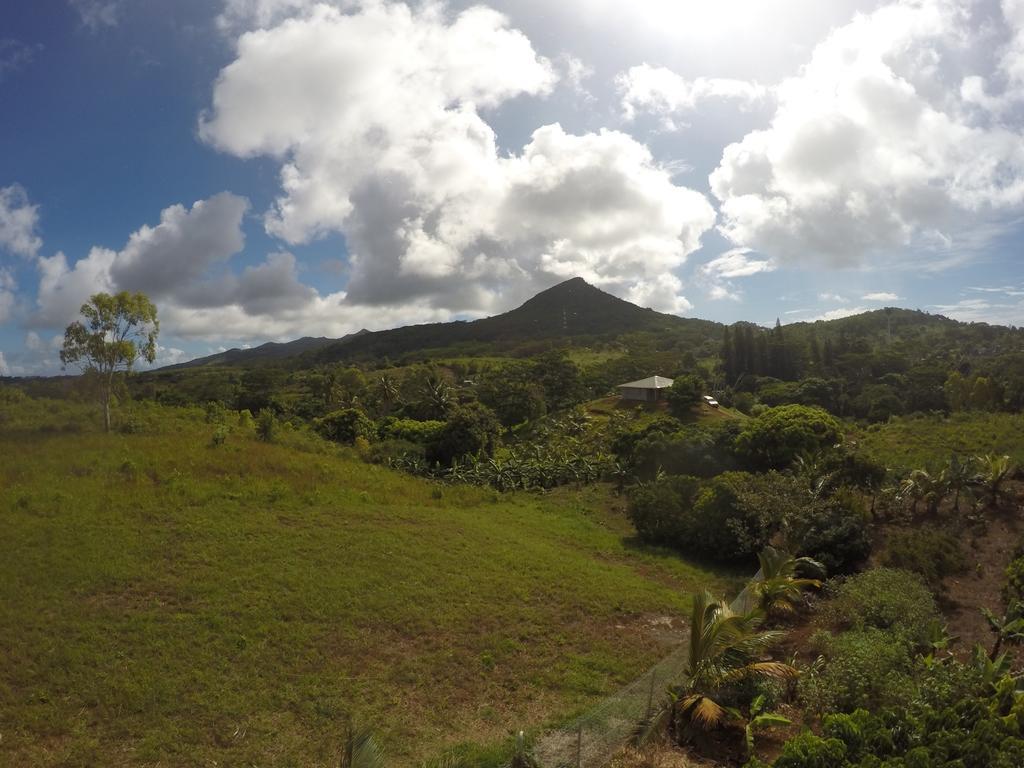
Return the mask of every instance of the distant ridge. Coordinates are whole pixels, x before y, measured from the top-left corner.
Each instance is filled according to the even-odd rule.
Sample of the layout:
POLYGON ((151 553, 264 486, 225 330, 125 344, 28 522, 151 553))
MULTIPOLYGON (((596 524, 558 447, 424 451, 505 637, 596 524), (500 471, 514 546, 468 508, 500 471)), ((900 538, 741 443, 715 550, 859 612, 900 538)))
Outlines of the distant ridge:
POLYGON ((219 366, 246 366, 283 360, 318 350, 330 344, 343 343, 369 331, 363 329, 340 339, 332 339, 324 337, 305 337, 288 342, 268 342, 253 348, 244 349, 234 348, 208 356, 177 364, 165 366, 157 370, 166 371, 189 368, 219 366))
POLYGON ((512 347, 530 342, 587 337, 611 337, 638 331, 681 331, 685 329, 705 335, 722 326, 708 321, 682 318, 639 307, 599 289, 577 277, 558 284, 537 294, 516 309, 494 316, 470 322, 460 321, 409 326, 376 332, 362 330, 339 339, 305 337, 288 343, 269 343, 250 349, 235 349, 160 369, 169 370, 209 366, 246 366, 266 364, 301 357, 296 363, 303 367, 339 361, 399 356, 426 349, 443 349, 481 343, 512 347))

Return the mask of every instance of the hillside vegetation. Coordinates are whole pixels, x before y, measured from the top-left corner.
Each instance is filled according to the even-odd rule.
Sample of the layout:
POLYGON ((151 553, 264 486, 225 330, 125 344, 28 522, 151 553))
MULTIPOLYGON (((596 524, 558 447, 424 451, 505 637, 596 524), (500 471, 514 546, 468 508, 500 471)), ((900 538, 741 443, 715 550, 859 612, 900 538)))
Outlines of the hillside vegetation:
POLYGON ((68 402, 25 400, 0 406, 0 506, 5 528, 0 553, 0 764, 21 766, 234 765, 336 765, 348 713, 375 728, 395 764, 408 764, 464 742, 463 753, 479 755, 505 742, 512 731, 563 719, 637 674, 665 651, 651 627, 653 618, 685 609, 684 594, 700 585, 733 586, 728 580, 658 550, 642 550, 603 486, 538 495, 500 493, 467 486, 440 486, 359 461, 353 453, 286 428, 276 444, 257 441, 250 426, 207 423, 199 410, 138 405, 122 419, 122 433, 100 434, 92 411, 68 402))

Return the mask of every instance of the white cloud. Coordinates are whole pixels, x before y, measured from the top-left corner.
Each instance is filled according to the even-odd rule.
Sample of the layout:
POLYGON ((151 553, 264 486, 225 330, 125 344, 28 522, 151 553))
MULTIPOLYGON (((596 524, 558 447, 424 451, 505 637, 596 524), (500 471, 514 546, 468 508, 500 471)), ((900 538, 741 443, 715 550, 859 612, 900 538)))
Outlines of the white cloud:
POLYGON ((776 265, 769 259, 750 258, 751 250, 746 248, 734 248, 711 260, 701 267, 700 271, 704 274, 713 277, 733 278, 750 276, 758 273, 774 271, 776 265))
MULTIPOLYGON (((212 109, 200 118, 200 136, 214 147, 241 157, 268 156, 280 161, 282 194, 265 217, 267 232, 297 245, 337 231, 344 234, 352 258, 346 303, 386 305, 427 301, 448 312, 483 312, 503 309, 561 278, 579 275, 611 291, 678 312, 689 306, 672 271, 679 267, 714 222, 715 213, 703 195, 671 183, 671 172, 655 163, 646 146, 615 130, 573 136, 556 124, 540 127, 519 155, 500 155, 493 129, 480 114, 518 97, 544 97, 557 83, 556 66, 535 52, 529 40, 496 11, 476 6, 454 16, 435 3, 419 7, 373 0, 354 10, 343 4, 237 2, 225 10, 225 29, 240 22, 263 28, 240 35, 236 59, 221 72, 214 89, 212 109)), ((569 86, 578 86, 586 70, 566 58, 562 61, 569 86)))
POLYGON ((835 320, 870 311, 870 308, 860 306, 856 307, 844 307, 836 308, 806 319, 806 322, 814 322, 820 320, 835 320))
POLYGON ((734 101, 744 108, 765 101, 771 93, 769 89, 755 82, 734 79, 699 77, 690 81, 665 67, 654 67, 645 63, 634 67, 616 77, 616 85, 620 95, 623 115, 626 120, 634 120, 639 113, 647 113, 662 117, 662 126, 667 130, 675 130, 678 126, 672 117, 692 112, 702 102, 709 100, 725 100, 734 101))
POLYGON ((16 291, 17 289, 17 284, 10 270, 4 268, 0 268, 0 323, 6 322, 11 315, 17 301, 16 291))
POLYGON ((845 303, 850 300, 836 293, 828 292, 823 292, 818 294, 818 299, 821 301, 827 301, 832 302, 845 303))
MULTIPOLYGON (((734 242, 790 262, 816 261, 833 266, 856 265, 874 253, 908 247, 942 253, 954 249, 978 230, 1015 215, 1024 199, 1024 142, 1019 132, 964 102, 959 89, 963 74, 984 66, 991 25, 971 16, 982 15, 985 9, 957 0, 900 0, 868 13, 833 31, 815 50, 806 67, 776 88, 778 107, 768 129, 751 132, 742 141, 729 145, 709 182, 721 204, 722 232, 734 242)), ((1005 36, 1007 21, 998 18, 994 23, 1005 36)))
POLYGON ((888 292, 874 292, 863 295, 861 298, 868 301, 878 301, 882 302, 889 301, 896 301, 903 298, 894 293, 888 292))
POLYGON ((1024 300, 1001 302, 991 302, 985 299, 963 299, 953 304, 937 304, 930 307, 941 314, 948 317, 965 322, 986 322, 992 324, 1011 325, 1020 327, 1024 325, 1024 300))
MULTIPOLYGON (((241 251, 244 245, 244 237, 241 229, 242 219, 250 204, 245 198, 224 192, 205 200, 197 201, 190 210, 181 205, 173 205, 162 211, 159 224, 153 227, 144 225, 132 235, 111 266, 110 274, 113 282, 121 289, 146 292, 153 300, 169 296, 185 297, 191 287, 218 262, 224 262, 241 251)), ((203 301, 204 297, 196 296, 193 300, 203 301)))
POLYGON ((122 8, 122 0, 69 0, 70 5, 78 12, 82 24, 91 31, 95 32, 105 27, 114 27, 118 25, 122 8))
POLYGON ((17 184, 0 188, 0 248, 16 255, 28 258, 34 258, 43 244, 36 231, 39 219, 38 206, 30 203, 25 189, 17 184))
POLYGON ((11 375, 10 369, 6 361, 3 351, 0 351, 0 376, 7 376, 11 375))
POLYGON ((752 250, 745 248, 734 248, 723 253, 704 264, 697 271, 698 281, 708 285, 708 297, 713 300, 727 299, 739 301, 743 293, 728 280, 752 276, 756 274, 772 271, 777 267, 772 260, 751 257, 752 250))

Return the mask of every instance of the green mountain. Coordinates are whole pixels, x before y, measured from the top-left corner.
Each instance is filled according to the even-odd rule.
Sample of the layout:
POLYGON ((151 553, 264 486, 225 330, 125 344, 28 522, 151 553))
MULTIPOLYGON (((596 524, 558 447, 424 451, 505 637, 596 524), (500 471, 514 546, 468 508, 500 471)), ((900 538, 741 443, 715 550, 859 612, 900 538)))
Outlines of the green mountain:
POLYGON ((394 359, 426 350, 443 350, 448 354, 506 353, 526 346, 568 340, 580 343, 612 339, 627 333, 644 332, 665 332, 692 339, 696 343, 720 334, 721 325, 708 321, 683 318, 639 307, 596 288, 580 278, 573 278, 541 292, 517 308, 502 314, 478 320, 416 325, 375 332, 361 331, 338 340, 306 338, 283 344, 267 344, 248 350, 236 349, 169 367, 178 369, 206 366, 249 366, 291 360, 292 365, 303 367, 335 362, 390 358, 394 359))

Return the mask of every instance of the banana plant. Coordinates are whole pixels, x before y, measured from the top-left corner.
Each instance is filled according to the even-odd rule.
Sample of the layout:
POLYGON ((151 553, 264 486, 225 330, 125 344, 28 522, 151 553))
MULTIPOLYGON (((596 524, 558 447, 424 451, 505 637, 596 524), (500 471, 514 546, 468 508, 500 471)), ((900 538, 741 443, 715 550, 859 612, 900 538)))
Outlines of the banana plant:
POLYGON ((750 705, 750 715, 744 726, 744 732, 746 752, 748 759, 754 758, 755 734, 759 731, 772 727, 791 725, 792 721, 784 716, 774 713, 765 711, 765 698, 763 694, 755 697, 750 705))

